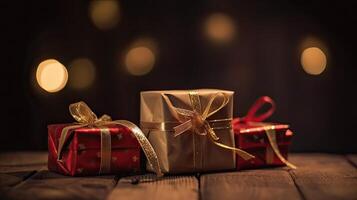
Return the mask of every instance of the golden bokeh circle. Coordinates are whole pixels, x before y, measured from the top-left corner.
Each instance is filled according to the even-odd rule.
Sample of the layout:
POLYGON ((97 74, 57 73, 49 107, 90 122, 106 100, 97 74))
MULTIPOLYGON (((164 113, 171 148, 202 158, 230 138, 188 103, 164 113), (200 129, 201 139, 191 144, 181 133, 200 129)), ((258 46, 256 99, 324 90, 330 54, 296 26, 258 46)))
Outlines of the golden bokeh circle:
POLYGON ((69 86, 75 89, 83 89, 88 87, 92 85, 95 79, 96 73, 95 75, 96 71, 95 66, 91 60, 87 58, 77 58, 72 61, 68 66, 69 78, 69 86))
POLYGON ((311 75, 318 75, 322 73, 326 68, 327 62, 327 58, 325 54, 320 48, 316 47, 309 47, 304 50, 301 55, 301 64, 305 72, 311 75))
POLYGON ((119 4, 117 1, 113 0, 94 0, 90 2, 89 9, 89 14, 91 19, 93 23, 98 29, 102 30, 106 30, 114 28, 117 24, 119 20, 120 16, 119 12, 120 10, 119 4))
POLYGON ((135 47, 129 50, 126 55, 125 58, 125 65, 129 73, 133 75, 139 76, 144 75, 150 72, 152 69, 154 65, 155 61, 155 55, 153 51, 149 48, 144 46, 138 46, 140 47, 135 47))
POLYGON ((49 59, 42 61, 38 66, 36 72, 36 79, 40 87, 46 91, 52 93, 57 92, 64 88, 67 82, 68 78, 68 73, 66 67, 63 65, 58 61, 54 59, 49 59))
POLYGON ((212 42, 221 43, 226 43, 233 40, 236 33, 236 28, 233 19, 227 15, 222 13, 216 13, 211 15, 206 19, 205 26, 205 33, 208 39, 212 41, 212 42))

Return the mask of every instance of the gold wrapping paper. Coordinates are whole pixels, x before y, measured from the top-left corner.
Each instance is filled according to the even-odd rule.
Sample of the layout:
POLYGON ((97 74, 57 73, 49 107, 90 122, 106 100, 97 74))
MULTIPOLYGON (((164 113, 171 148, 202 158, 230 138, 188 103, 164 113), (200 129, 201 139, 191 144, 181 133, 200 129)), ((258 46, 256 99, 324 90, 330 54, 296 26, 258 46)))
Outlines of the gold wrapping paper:
MULTIPOLYGON (((187 129, 182 133, 176 134, 178 129, 185 126, 183 122, 178 120, 177 113, 173 108, 180 108, 184 112, 188 110, 200 110, 204 117, 206 108, 209 107, 207 112, 212 114, 208 115, 207 119, 202 119, 209 123, 208 126, 214 130, 213 139, 216 135, 219 139, 218 142, 229 147, 234 147, 234 137, 231 125, 233 113, 233 96, 234 92, 230 91, 210 89, 201 89, 192 91, 186 90, 152 91, 141 92, 141 127, 156 152, 159 159, 160 167, 163 173, 176 173, 199 172, 226 170, 235 168, 235 155, 234 151, 223 148, 211 141, 208 135, 199 133, 198 129, 187 129), (199 99, 199 103, 192 103, 198 101, 199 99)), ((153 171, 152 167, 147 165, 148 171, 153 171)), ((193 126, 196 123, 192 122, 193 126)))

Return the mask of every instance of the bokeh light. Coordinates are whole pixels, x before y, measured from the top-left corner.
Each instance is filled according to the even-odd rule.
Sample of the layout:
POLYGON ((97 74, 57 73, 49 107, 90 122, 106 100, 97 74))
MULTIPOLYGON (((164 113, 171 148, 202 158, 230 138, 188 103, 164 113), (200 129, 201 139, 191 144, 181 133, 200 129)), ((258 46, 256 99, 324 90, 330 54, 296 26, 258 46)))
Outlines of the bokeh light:
POLYGON ((301 55, 301 64, 305 72, 312 75, 318 75, 322 73, 325 69, 326 68, 327 60, 325 53, 320 49, 316 47, 311 47, 304 50, 301 55))
POLYGON ((77 58, 70 63, 68 68, 69 74, 69 86, 75 89, 83 89, 88 87, 91 86, 95 79, 95 66, 91 60, 87 58, 77 58))
POLYGON ((206 20, 204 28, 205 29, 205 33, 208 39, 215 43, 225 43, 229 42, 233 40, 236 33, 236 28, 233 19, 227 15, 226 15, 222 13, 216 13, 211 15, 206 19, 206 20))
POLYGON ((95 26, 99 29, 103 30, 107 30, 115 27, 117 24, 119 20, 120 14, 119 15, 120 9, 119 4, 117 1, 113 0, 94 0, 90 2, 89 9, 89 14, 92 21, 95 26))
POLYGON ((155 56, 153 52, 150 48, 143 46, 138 46, 140 47, 135 47, 129 50, 126 55, 125 58, 125 65, 127 69, 130 74, 138 76, 147 74, 151 71, 154 65, 155 61, 155 56))
POLYGON ((54 59, 49 59, 40 63, 36 71, 36 78, 39 85, 42 88, 46 91, 52 93, 57 92, 64 88, 67 82, 68 78, 68 73, 65 67, 58 61, 54 59))

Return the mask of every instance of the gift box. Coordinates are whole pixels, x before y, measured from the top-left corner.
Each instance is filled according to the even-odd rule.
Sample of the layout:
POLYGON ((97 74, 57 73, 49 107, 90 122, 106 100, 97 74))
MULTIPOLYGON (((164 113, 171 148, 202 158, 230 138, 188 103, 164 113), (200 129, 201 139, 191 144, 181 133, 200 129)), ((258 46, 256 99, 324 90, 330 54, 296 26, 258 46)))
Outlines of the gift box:
POLYGON ((158 162, 156 155, 151 146, 139 128, 129 121, 122 120, 112 121, 109 116, 105 115, 98 119, 96 116, 84 102, 80 102, 75 104, 71 104, 70 109, 72 115, 77 121, 77 123, 67 124, 54 124, 48 126, 48 148, 49 152, 48 159, 48 169, 52 171, 67 175, 78 176, 136 172, 140 172, 140 167, 143 162, 141 155, 141 148, 146 154, 150 154, 149 158, 151 162, 158 162))
POLYGON ((258 168, 272 166, 281 166, 286 165, 292 168, 296 168, 294 165, 287 161, 289 147, 291 143, 293 132, 289 129, 289 125, 276 123, 265 123, 261 122, 270 116, 275 111, 275 103, 270 97, 264 96, 257 100, 255 104, 250 109, 246 117, 242 118, 235 118, 233 121, 233 127, 236 145, 241 149, 246 151, 255 156, 255 158, 249 160, 245 160, 237 157, 237 170, 244 169, 258 168), (254 114, 265 104, 270 104, 271 108, 266 112, 261 115, 257 116, 254 114))
MULTIPOLYGON (((235 148, 234 138, 231 123, 233 111, 233 91, 209 89, 201 89, 199 90, 179 90, 157 91, 149 91, 141 92, 141 127, 157 154, 162 172, 171 174, 182 173, 216 171, 234 169, 236 163, 235 156, 235 152, 248 159, 252 156, 235 148)), ((150 171, 154 170, 149 166, 146 167, 150 171)))
MULTIPOLYGON (((64 147, 61 153, 61 162, 56 161, 58 157, 57 150, 62 129, 70 125, 68 124, 57 124, 48 126, 48 143, 49 153, 48 166, 49 170, 72 176, 79 175, 95 175, 100 174, 101 158, 102 158, 101 147, 101 136, 102 128, 80 128, 73 130, 68 134, 72 135, 67 139, 67 143, 64 147)), ((106 173, 131 172, 136 172, 140 170, 140 163, 142 162, 140 159, 140 146, 130 130, 125 127, 118 125, 106 128, 110 135, 111 146, 110 165, 110 170, 106 173)))

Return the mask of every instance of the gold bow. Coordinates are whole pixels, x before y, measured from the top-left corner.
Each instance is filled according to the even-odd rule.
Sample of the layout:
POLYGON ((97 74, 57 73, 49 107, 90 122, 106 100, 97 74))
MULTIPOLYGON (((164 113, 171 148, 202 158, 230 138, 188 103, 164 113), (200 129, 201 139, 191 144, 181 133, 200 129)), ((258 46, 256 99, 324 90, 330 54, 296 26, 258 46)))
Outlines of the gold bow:
POLYGON ((211 127, 207 119, 209 117, 216 113, 224 107, 226 106, 229 100, 223 93, 219 92, 212 96, 209 100, 206 107, 202 110, 200 99, 198 93, 194 91, 189 91, 189 95, 191 104, 193 110, 189 110, 175 107, 167 96, 163 94, 163 97, 165 100, 174 117, 181 123, 173 128, 174 130, 174 136, 176 137, 189 130, 191 130, 197 134, 202 135, 208 135, 211 142, 220 147, 231 150, 233 151, 246 160, 253 158, 254 156, 240 149, 233 147, 228 146, 219 142, 218 143, 219 138, 211 127), (213 109, 213 105, 219 97, 222 101, 217 108, 213 109))
POLYGON ((78 122, 73 125, 68 126, 63 129, 59 140, 58 149, 58 161, 62 161, 61 158, 61 152, 70 132, 75 129, 83 127, 95 127, 100 128, 101 132, 101 157, 100 174, 110 172, 111 156, 111 137, 109 129, 105 126, 114 124, 123 126, 129 129, 133 134, 136 138, 144 152, 147 158, 148 162, 156 172, 157 176, 161 176, 163 175, 160 168, 158 158, 153 148, 140 128, 131 122, 124 120, 118 120, 112 121, 111 117, 107 115, 104 115, 99 118, 98 119, 96 115, 89 107, 85 102, 81 101, 81 102, 70 104, 69 109, 71 116, 78 122))

